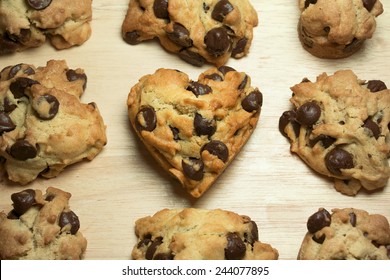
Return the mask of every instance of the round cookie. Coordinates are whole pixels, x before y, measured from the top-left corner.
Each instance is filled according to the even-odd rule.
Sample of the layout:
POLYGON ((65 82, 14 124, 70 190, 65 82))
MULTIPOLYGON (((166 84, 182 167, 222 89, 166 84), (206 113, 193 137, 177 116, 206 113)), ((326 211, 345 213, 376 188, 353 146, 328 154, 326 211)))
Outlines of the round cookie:
POLYGON ((159 69, 153 74, 142 77, 136 85, 132 87, 127 100, 129 118, 134 130, 150 152, 162 167, 181 182, 186 191, 194 197, 200 197, 216 180, 231 162, 247 141, 256 127, 260 114, 263 98, 259 89, 252 87, 250 77, 244 73, 236 71, 232 67, 223 66, 218 68, 212 68, 202 73, 196 81, 190 80, 186 74, 177 70, 159 69))
POLYGON ((320 208, 317 212, 310 216, 307 223, 307 227, 308 231, 303 240, 298 256, 298 260, 390 260, 390 228, 388 220, 384 216, 377 214, 370 214, 363 210, 351 208, 339 209, 333 209, 331 215, 325 208, 320 208))
POLYGON ((334 182, 334 187, 340 192, 347 195, 356 195, 361 188, 372 191, 385 187, 390 176, 390 168, 388 162, 390 151, 390 136, 389 132, 390 114, 390 92, 384 82, 377 80, 365 81, 361 80, 350 70, 341 70, 330 76, 324 73, 317 77, 316 82, 311 82, 307 79, 291 88, 293 95, 290 100, 294 108, 283 113, 279 120, 279 128, 282 134, 290 140, 291 145, 290 150, 295 153, 309 166, 319 173, 331 178, 334 182))
POLYGON ((2 0, 0 3, 0 55, 8 54, 18 51, 22 51, 26 49, 40 46, 45 43, 47 37, 53 46, 58 49, 65 49, 76 45, 80 45, 90 38, 91 32, 90 22, 92 18, 92 0, 34 0, 2 0))
POLYGON ((145 217, 136 221, 135 231, 138 238, 138 243, 134 247, 132 253, 132 258, 136 260, 221 260, 274 260, 278 259, 278 251, 268 244, 260 242, 258 238, 258 228, 255 222, 246 216, 237 214, 229 211, 219 209, 211 210, 187 208, 185 209, 165 209, 158 212, 151 216, 145 217))
POLYGON ((257 13, 248 0, 195 0, 191 1, 175 0, 130 0, 127 14, 122 25, 122 36, 127 43, 134 45, 146 40, 158 38, 161 44, 167 51, 178 54, 180 58, 193 65, 200 66, 207 62, 219 66, 224 65, 230 57, 240 58, 248 54, 253 37, 253 29, 258 23, 257 13))
POLYGON ((383 4, 378 0, 299 0, 299 7, 301 11, 298 27, 299 37, 303 47, 309 52, 315 56, 322 58, 342 58, 347 57, 358 51, 363 45, 364 41, 372 37, 376 28, 376 17, 383 13, 383 4))
POLYGON ((65 61, 58 61, 50 60, 46 66, 37 68, 32 65, 20 64, 4 68, 0 73, 0 152, 1 164, 4 168, 10 180, 22 184, 26 184, 34 180, 40 175, 47 178, 55 177, 67 166, 86 159, 92 160, 103 148, 107 141, 105 131, 105 126, 96 104, 92 103, 86 104, 81 103, 79 97, 84 91, 87 81, 87 77, 82 69, 69 69, 65 61))
POLYGON ((11 198, 13 202, 13 209, 7 216, 4 212, 0 212, 0 259, 4 260, 8 259, 56 260, 74 260, 81 259, 87 247, 87 241, 79 230, 80 226, 80 222, 78 216, 69 208, 69 201, 71 194, 56 188, 49 187, 44 195, 40 190, 27 189, 17 193, 12 194, 11 198))

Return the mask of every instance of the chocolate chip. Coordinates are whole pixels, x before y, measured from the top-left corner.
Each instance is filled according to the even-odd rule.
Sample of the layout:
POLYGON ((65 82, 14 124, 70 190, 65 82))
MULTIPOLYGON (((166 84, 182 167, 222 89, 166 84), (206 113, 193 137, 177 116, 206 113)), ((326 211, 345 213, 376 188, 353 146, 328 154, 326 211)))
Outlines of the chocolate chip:
POLYGON ((32 106, 36 112, 39 118, 43 120, 50 120, 54 118, 57 114, 59 109, 60 104, 58 100, 55 96, 49 94, 45 94, 34 100, 32 106))
POLYGON ((257 89, 253 91, 249 94, 249 95, 245 97, 241 103, 242 106, 244 110, 248 112, 252 112, 261 108, 263 101, 262 93, 258 90, 257 89))
POLYGON ((206 75, 205 74, 205 78, 208 79, 216 81, 223 81, 223 76, 222 78, 219 74, 215 73, 212 73, 214 74, 206 75))
POLYGON ((140 41, 138 39, 140 36, 139 32, 136 29, 135 31, 131 31, 124 34, 124 38, 125 42, 131 45, 135 45, 140 43, 140 41))
POLYGON ((352 43, 347 44, 344 49, 343 51, 346 53, 349 53, 360 47, 360 45, 362 45, 364 41, 365 40, 360 40, 356 38, 355 38, 350 42, 352 43))
POLYGON ((238 90, 242 90, 245 89, 246 86, 248 81, 248 77, 246 74, 243 80, 239 86, 238 85, 238 90))
POLYGON ((233 68, 228 66, 221 66, 217 68, 219 69, 218 70, 225 76, 228 72, 235 71, 237 71, 233 68))
POLYGON ((152 260, 155 253, 159 245, 160 246, 163 242, 162 243, 163 238, 161 237, 157 237, 148 248, 146 251, 145 255, 145 259, 150 260, 152 260))
POLYGON ((179 129, 175 127, 169 126, 171 130, 173 135, 173 139, 176 141, 177 141, 181 140, 179 136, 179 129))
POLYGON ((363 4, 364 7, 370 12, 374 6, 376 2, 376 0, 362 0, 363 4))
POLYGON ((311 140, 310 141, 310 146, 313 147, 319 142, 321 142, 322 146, 326 149, 332 145, 336 140, 336 139, 332 137, 327 135, 322 134, 311 140))
POLYGON ((19 48, 21 44, 12 40, 8 37, 6 33, 2 35, 4 36, 0 36, 0 55, 9 54, 14 52, 19 48))
POLYGON ((72 235, 75 235, 79 229, 80 228, 80 224, 78 216, 72 211, 68 211, 70 212, 63 212, 60 214, 59 221, 59 226, 62 228, 69 224, 71 225, 71 227, 70 231, 72 235))
POLYGON ((20 78, 16 78, 16 80, 10 84, 10 90, 16 99, 19 99, 25 96, 25 90, 35 84, 39 84, 40 83, 36 81, 28 78, 22 77, 18 77, 20 78))
POLYGON ((221 160, 226 163, 229 157, 229 151, 227 147, 223 142, 217 140, 213 140, 208 143, 204 145, 201 149, 201 153, 205 150, 206 150, 211 154, 216 156, 221 160))
POLYGON ((226 16, 227 15, 234 10, 234 8, 232 4, 227 0, 220 0, 215 6, 212 12, 211 17, 215 20, 220 21, 218 22, 223 22, 223 21, 226 16))
POLYGON ((204 164, 202 160, 200 159, 192 158, 188 158, 190 159, 183 159, 182 162, 182 166, 184 175, 191 180, 200 181, 203 179, 204 173, 203 174, 204 168, 204 164))
POLYGON ((257 225, 254 221, 250 221, 251 225, 251 232, 249 233, 244 233, 244 242, 248 243, 252 245, 257 241, 258 241, 258 229, 257 225))
POLYGON ((192 39, 190 38, 190 34, 188 30, 182 25, 178 23, 173 23, 173 32, 168 32, 167 35, 168 38, 175 43, 183 47, 191 47, 193 43, 192 39))
POLYGON ((236 57, 245 51, 245 48, 248 42, 248 39, 244 37, 238 41, 232 51, 231 56, 235 58, 236 57))
POLYGON ((353 227, 357 226, 356 225, 357 219, 356 214, 352 212, 353 213, 349 213, 350 218, 350 222, 353 227))
POLYGON ((221 27, 217 27, 208 31, 206 35, 205 34, 204 42, 206 46, 206 49, 211 55, 216 56, 220 56, 227 52, 229 49, 231 44, 231 40, 225 28, 221 27))
POLYGON ((312 236, 312 240, 319 244, 323 244, 324 240, 325 242, 326 236, 324 233, 323 235, 322 235, 318 238, 314 235, 312 236))
POLYGON ((195 115, 194 121, 194 125, 195 131, 198 136, 205 135, 209 136, 210 137, 215 133, 216 129, 216 121, 214 120, 210 120, 197 113, 195 115))
POLYGON ((0 112, 0 135, 1 135, 5 132, 9 132, 15 129, 16 127, 12 120, 8 114, 4 112, 0 112))
POLYGON ((246 245, 238 235, 237 233, 228 233, 226 239, 227 237, 227 246, 225 249, 225 259, 230 260, 238 260, 242 259, 245 255, 246 251, 246 245))
POLYGON ((298 137, 300 130, 300 125, 296 120, 296 111, 291 110, 289 111, 285 111, 279 119, 279 130, 282 134, 283 136, 288 137, 287 133, 285 131, 286 126, 291 123, 292 126, 296 137, 297 135, 298 137))
POLYGON ((154 13, 157 18, 165 19, 169 19, 168 6, 168 0, 155 0, 153 5, 153 9, 154 13))
POLYGON ((192 81, 190 81, 189 86, 188 84, 187 90, 191 91, 197 97, 200 95, 205 95, 211 93, 212 91, 211 87, 207 86, 209 85, 202 84, 198 82, 192 81))
POLYGON ((15 213, 19 216, 23 215, 24 213, 28 211, 28 209, 36 203, 35 198, 35 191, 32 189, 27 189, 17 193, 13 193, 11 196, 11 200, 13 201, 13 206, 15 213))
POLYGON ((138 250, 139 249, 144 246, 148 246, 149 244, 150 242, 151 244, 151 238, 152 238, 150 234, 145 235, 138 243, 137 246, 138 250))
POLYGON ((311 4, 316 4, 317 2, 317 0, 306 0, 305 3, 305 7, 304 5, 305 9, 311 4))
POLYGON ((173 260, 174 258, 174 256, 171 251, 170 253, 160 253, 156 254, 153 258, 153 260, 173 260))
POLYGON ((379 138, 381 132, 380 129, 379 125, 371 119, 369 117, 364 123, 363 127, 368 129, 372 135, 373 136, 377 139, 379 138))
POLYGON ((34 158, 37 156, 37 149, 33 146, 26 140, 22 139, 19 139, 11 146, 10 153, 13 158, 23 161, 34 158))
POLYGON ((8 79, 11 79, 16 76, 17 73, 21 70, 22 66, 22 64, 16 64, 18 65, 14 65, 13 68, 12 66, 9 72, 8 79))
POLYGON ((143 106, 140 110, 136 116, 135 121, 136 126, 138 130, 145 130, 150 132, 154 130, 156 128, 157 122, 157 118, 156 113, 153 107, 147 106, 143 106))
POLYGON ((14 220, 16 220, 20 218, 20 215, 15 212, 15 210, 13 210, 9 212, 7 216, 7 219, 14 220))
POLYGON ((48 194, 45 199, 45 201, 51 202, 49 201, 52 201, 55 197, 55 195, 53 194, 48 194))
POLYGON ((194 52, 187 49, 185 49, 181 51, 180 50, 179 57, 188 63, 192 64, 192 65, 200 67, 201 66, 205 64, 206 60, 199 54, 194 52))
POLYGON ((29 5, 31 7, 36 10, 40 10, 44 9, 50 5, 52 1, 53 0, 27 0, 27 2, 29 5))
POLYGON ((297 109, 297 112, 296 119, 300 124, 309 126, 315 124, 313 123, 317 122, 321 115, 321 108, 313 101, 304 104, 297 109))
POLYGON ((353 159, 353 155, 350 153, 340 148, 336 147, 336 148, 329 152, 325 157, 325 163, 328 170, 333 174, 337 175, 341 175, 341 173, 340 169, 349 169, 354 167, 353 159))
POLYGON ((330 226, 331 222, 331 216, 329 212, 325 209, 321 208, 321 209, 309 217, 308 221, 307 222, 307 228, 309 232, 313 234, 318 231, 324 228, 325 227, 330 226))
POLYGON ((74 70, 72 69, 68 69, 70 70, 67 70, 66 74, 68 81, 73 82, 73 81, 82 80, 84 81, 83 88, 85 90, 87 82, 87 77, 85 73, 78 73, 74 70))
POLYGON ((385 83, 383 81, 379 80, 371 80, 367 82, 367 88, 372 92, 378 92, 387 89, 387 87, 385 83))

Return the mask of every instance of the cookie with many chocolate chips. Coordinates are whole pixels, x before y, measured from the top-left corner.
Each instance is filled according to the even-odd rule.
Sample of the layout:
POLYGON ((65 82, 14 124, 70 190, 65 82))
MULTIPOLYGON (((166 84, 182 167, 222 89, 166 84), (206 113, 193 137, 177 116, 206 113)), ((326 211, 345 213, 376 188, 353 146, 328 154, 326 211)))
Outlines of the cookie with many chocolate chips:
POLYGON ((191 1, 173 0, 130 0, 128 10, 122 26, 122 35, 125 41, 132 45, 155 38, 159 39, 161 45, 170 52, 178 54, 180 58, 193 65, 200 66, 207 62, 219 66, 224 65, 230 57, 240 58, 248 54, 253 37, 253 29, 258 23, 257 13, 248 0, 195 0, 191 1))
POLYGON ((82 44, 89 39, 91 32, 90 22, 92 18, 92 0, 0 0, 0 55, 8 54, 18 51, 22 51, 26 49, 40 46, 45 43, 47 37, 56 49, 65 49, 73 46, 82 44))
POLYGON ((71 194, 56 188, 49 187, 44 195, 40 190, 28 189, 12 194, 11 199, 13 203, 13 209, 7 214, 0 212, 0 260, 9 259, 62 260, 72 260, 81 259, 87 247, 87 241, 80 231, 80 221, 78 217, 69 207, 69 201, 71 194))
POLYGON ((1 163, 10 180, 22 184, 26 184, 34 180, 40 175, 47 178, 55 177, 67 166, 85 159, 92 160, 103 148, 106 143, 105 125, 95 103, 83 104, 79 98, 84 91, 88 78, 82 69, 69 69, 65 61, 58 61, 50 60, 44 68, 26 64, 18 64, 4 68, 0 73, 0 153, 1 163))
POLYGON ((383 215, 377 214, 370 214, 363 210, 351 208, 339 209, 333 209, 331 215, 325 208, 320 208, 317 212, 310 216, 307 222, 307 232, 302 242, 298 256, 299 260, 390 260, 390 228, 388 220, 383 215))
POLYGON ((268 244, 259 241, 259 237, 257 224, 247 216, 220 209, 211 210, 188 208, 183 209, 165 209, 158 212, 151 216, 145 217, 137 220, 135 224, 135 230, 138 240, 132 251, 132 258, 136 260, 232 260, 274 260, 278 259, 278 251, 268 244))
POLYGON ((299 7, 301 11, 298 27, 299 37, 303 47, 309 52, 314 55, 321 58, 342 58, 347 57, 358 51, 362 47, 365 40, 372 38, 376 28, 376 17, 383 13, 383 4, 378 0, 299 0, 299 7))
POLYGON ((164 69, 159 69, 153 74, 142 77, 136 85, 130 91, 127 102, 130 121, 135 131, 150 152, 162 167, 181 182, 186 191, 195 197, 200 197, 216 180, 231 162, 247 141, 254 130, 258 121, 263 100, 263 96, 259 89, 251 86, 250 76, 226 66, 212 68, 202 73, 196 81, 192 80, 184 73, 176 70, 164 69))
POLYGON ((291 141, 291 152, 295 153, 312 168, 319 173, 332 178, 335 188, 343 194, 354 195, 362 188, 372 191, 385 187, 390 176, 390 169, 388 161, 390 153, 389 131, 390 121, 390 91, 382 81, 378 80, 365 81, 361 80, 350 70, 341 70, 330 76, 324 73, 317 77, 316 83, 306 79, 302 82, 292 87, 293 95, 290 100, 294 108, 283 113, 279 121, 280 132, 291 141))

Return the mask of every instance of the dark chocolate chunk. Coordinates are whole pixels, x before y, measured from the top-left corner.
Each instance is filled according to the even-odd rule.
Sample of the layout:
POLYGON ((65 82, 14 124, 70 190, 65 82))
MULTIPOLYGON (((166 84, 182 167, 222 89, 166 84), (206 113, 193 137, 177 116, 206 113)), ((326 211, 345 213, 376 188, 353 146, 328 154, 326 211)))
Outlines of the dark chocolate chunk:
POLYGON ((373 136, 377 139, 379 138, 381 132, 380 129, 379 125, 371 119, 369 117, 364 123, 363 127, 368 129, 372 135, 373 136))
POLYGON ((350 218, 350 222, 353 227, 354 227, 356 226, 357 218, 355 213, 353 212, 351 213, 349 213, 350 218))
POLYGON ((172 130, 173 138, 176 142, 177 141, 181 140, 179 134, 179 129, 175 127, 170 126, 171 132, 172 130))
POLYGON ((19 216, 23 215, 24 213, 28 211, 28 209, 36 203, 35 198, 35 191, 32 189, 27 189, 17 193, 13 193, 11 196, 11 201, 12 199, 13 203, 14 212, 19 216))
POLYGON ((240 54, 244 52, 245 50, 245 48, 248 42, 248 39, 244 37, 245 38, 241 38, 236 44, 232 51, 232 52, 231 56, 235 58, 236 57, 240 54))
POLYGON ((19 139, 11 146, 10 151, 11 156, 16 159, 19 160, 23 161, 34 158, 37 156, 37 149, 26 140, 22 139, 19 139))
POLYGON ((372 92, 378 92, 387 89, 387 87, 385 83, 383 81, 379 80, 371 80, 367 82, 367 88, 372 92))
POLYGON ((168 0, 155 0, 153 4, 153 9, 154 13, 157 18, 165 19, 169 19, 168 6, 168 0))
POLYGON ((73 81, 82 80, 84 81, 83 88, 85 90, 87 82, 87 77, 85 73, 78 73, 74 70, 72 69, 68 69, 70 70, 67 70, 66 74, 68 81, 73 82, 73 81))
POLYGON ((194 94, 197 98, 199 95, 203 95, 208 94, 212 92, 212 88, 207 85, 199 83, 200 82, 190 81, 189 86, 188 84, 187 90, 188 90, 194 93, 194 94))
POLYGON ((20 218, 20 215, 15 212, 15 210, 13 210, 9 212, 7 216, 7 219, 14 220, 16 220, 20 218))
POLYGON ((336 140, 336 139, 330 136, 322 134, 311 140, 310 141, 310 146, 313 147, 319 142, 321 142, 322 146, 326 149, 330 147, 336 140))
POLYGON ((248 112, 252 112, 261 108, 263 102, 263 98, 262 94, 259 90, 255 89, 257 90, 252 91, 249 95, 245 97, 241 103, 242 106, 244 110, 248 112))
POLYGON ((156 128, 157 122, 157 118, 156 113, 153 107, 147 106, 143 106, 140 110, 136 116, 135 121, 136 126, 138 130, 145 130, 150 132, 154 130, 156 128))
POLYGON ((15 52, 21 45, 21 44, 10 39, 7 35, 7 33, 6 33, 2 35, 4 36, 0 36, 0 55, 9 54, 15 52))
POLYGON ((69 224, 71 225, 71 227, 70 231, 72 235, 75 235, 79 229, 80 227, 80 222, 78 216, 72 211, 68 211, 70 212, 63 212, 60 214, 59 221, 59 226, 62 228, 69 224))
POLYGON ((226 163, 229 157, 229 151, 226 145, 222 142, 218 140, 213 140, 208 143, 204 145, 201 149, 201 153, 205 150, 206 150, 211 154, 216 156, 221 160, 226 163))
POLYGON ((311 101, 304 104, 297 109, 296 118, 296 119, 300 124, 309 126, 315 124, 313 123, 317 122, 321 115, 321 109, 315 102, 311 101))
POLYGON ((362 0, 363 4, 364 7, 370 12, 374 6, 376 2, 376 0, 362 0))
POLYGON ((228 72, 235 71, 237 71, 233 68, 228 66, 221 66, 217 68, 219 69, 218 70, 225 76, 228 72))
POLYGON ((194 52, 187 49, 183 49, 185 50, 180 51, 179 56, 182 60, 186 61, 186 62, 199 67, 205 64, 206 60, 199 54, 194 52))
POLYGON ((28 5, 34 9, 37 10, 42 10, 46 8, 51 4, 52 0, 27 0, 28 5))
POLYGON ((9 132, 15 129, 16 127, 12 120, 8 114, 4 112, 0 112, 0 135, 1 135, 5 132, 9 132))
POLYGON ((245 255, 246 251, 246 246, 245 244, 242 240, 237 233, 228 233, 227 237, 227 246, 225 249, 225 258, 228 260, 238 260, 242 259, 245 255))
POLYGON ((327 168, 331 173, 336 175, 340 175, 341 173, 340 169, 350 169, 354 167, 353 156, 352 154, 340 148, 336 147, 336 148, 329 152, 325 157, 325 163, 327 168))
POLYGON ((324 233, 323 235, 322 235, 318 238, 314 235, 312 236, 312 240, 319 244, 323 244, 324 240, 325 242, 326 236, 324 233))
POLYGON ((296 111, 291 110, 289 111, 285 111, 282 115, 279 120, 279 131, 286 137, 288 137, 285 131, 285 129, 287 126, 287 125, 291 123, 292 126, 296 137, 297 135, 298 137, 300 130, 300 125, 296 120, 296 111))
POLYGON ((173 32, 171 32, 167 33, 167 37, 172 41, 177 44, 183 47, 191 47, 193 43, 192 39, 190 38, 190 34, 188 30, 182 25, 178 23, 173 23, 173 32))
POLYGON ((257 225, 254 221, 250 221, 251 225, 251 232, 249 233, 245 232, 244 235, 244 242, 248 243, 252 245, 257 241, 258 241, 258 229, 257 225))
POLYGON ((243 80, 239 86, 238 87, 239 90, 241 90, 245 89, 246 86, 248 81, 248 77, 246 74, 243 80))
POLYGON ((125 33, 123 39, 124 37, 125 42, 131 45, 135 45, 140 43, 140 41, 138 39, 140 36, 139 32, 136 30, 125 33))
POLYGON ((227 15, 234 10, 234 8, 232 4, 227 0, 220 0, 215 6, 212 12, 211 17, 215 20, 220 21, 218 22, 223 22, 224 19, 226 15, 227 15))
POLYGON ((223 77, 222 77, 218 74, 216 73, 212 73, 214 74, 206 75, 205 78, 216 81, 223 81, 223 77))
POLYGON ((200 181, 203 179, 204 173, 203 174, 204 168, 204 164, 202 160, 200 159, 192 158, 188 158, 190 159, 183 159, 182 162, 182 166, 184 175, 191 180, 200 181))
POLYGON ((306 0, 305 3, 305 7, 304 5, 305 9, 311 4, 316 4, 317 2, 317 0, 306 0))
POLYGON ((144 246, 148 246, 150 242, 151 243, 152 242, 151 239, 152 238, 150 234, 145 235, 138 243, 137 246, 138 249, 144 246))
POLYGON ((171 251, 170 253, 160 253, 156 254, 153 258, 153 260, 173 260, 174 258, 174 256, 171 251))
POLYGON ((57 114, 59 109, 60 104, 58 100, 55 96, 49 94, 45 94, 45 95, 40 96, 36 102, 36 108, 34 108, 39 118, 45 120, 50 120, 54 118, 57 114), (50 107, 49 111, 48 112, 40 110, 39 109, 42 103, 47 103, 50 107))
POLYGON ((163 242, 162 243, 163 238, 161 237, 157 237, 148 248, 146 251, 145 255, 145 259, 148 260, 152 260, 157 249, 163 242))
POLYGON ((40 83, 36 81, 28 78, 22 77, 18 77, 20 78, 16 78, 16 80, 10 84, 10 90, 16 99, 19 99, 25 96, 25 90, 35 84, 39 84, 40 83))
POLYGON ((225 28, 221 27, 217 27, 212 29, 208 31, 206 35, 205 34, 204 42, 206 46, 206 50, 212 55, 217 57, 222 55, 228 51, 230 47, 231 43, 231 40, 225 28))
POLYGON ((195 114, 194 122, 194 126, 196 134, 196 135, 200 136, 202 135, 206 135, 210 137, 215 133, 216 129, 216 122, 214 119, 212 120, 205 118, 201 115, 198 113, 195 114))
POLYGON ((307 222, 307 228, 309 232, 313 234, 318 231, 324 228, 325 227, 330 226, 331 222, 331 214, 325 209, 321 208, 321 209, 309 217, 308 221, 307 222))
POLYGON ((12 66, 9 72, 8 79, 11 79, 16 76, 16 75, 21 69, 23 64, 18 64, 13 66, 12 66))

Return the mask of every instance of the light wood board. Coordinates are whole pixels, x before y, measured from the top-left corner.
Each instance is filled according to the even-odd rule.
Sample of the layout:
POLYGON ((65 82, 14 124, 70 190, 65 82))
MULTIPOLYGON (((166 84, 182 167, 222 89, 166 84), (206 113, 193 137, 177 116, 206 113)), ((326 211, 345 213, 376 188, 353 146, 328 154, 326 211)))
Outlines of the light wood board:
POLYGON ((372 39, 366 42, 364 48, 350 58, 337 60, 318 59, 309 54, 301 47, 297 34, 297 24, 299 16, 298 1, 277 0, 252 2, 259 15, 259 26, 254 29, 254 39, 249 55, 241 60, 230 59, 227 65, 251 75, 253 85, 259 87, 263 94, 264 102, 258 127, 245 147, 212 188, 199 199, 193 199, 182 190, 180 185, 155 164, 132 132, 127 116, 126 100, 131 87, 145 74, 150 74, 160 67, 178 69, 188 74, 194 80, 211 65, 195 67, 184 62, 175 55, 165 52, 156 41, 130 46, 121 39, 121 25, 127 10, 128 0, 93 0, 93 35, 83 46, 63 51, 56 51, 48 44, 39 48, 21 53, 0 57, 0 68, 22 62, 42 66, 50 59, 65 59, 70 68, 84 68, 88 77, 87 89, 82 99, 83 103, 96 102, 107 126, 108 145, 92 162, 83 162, 69 167, 55 179, 39 179, 26 186, 20 186, 3 179, 0 183, 0 210, 8 211, 12 209, 10 195, 27 188, 45 189, 51 185, 72 193, 71 208, 81 219, 81 230, 88 240, 88 247, 84 259, 130 259, 131 251, 136 242, 134 223, 136 219, 152 214, 163 208, 191 207, 212 209, 221 208, 250 216, 258 224, 260 240, 269 243, 279 251, 280 259, 296 259, 300 244, 306 231, 306 219, 320 207, 328 209, 350 207, 360 208, 372 213, 381 213, 390 219, 390 186, 373 194, 360 193, 354 198, 336 192, 331 181, 316 174, 296 156, 290 153, 288 141, 278 131, 278 121, 282 112, 289 109, 290 87, 307 77, 312 80, 324 71, 330 74, 341 69, 351 69, 362 79, 381 79, 390 86, 390 0, 382 0, 386 12, 377 18, 377 30, 372 39))

